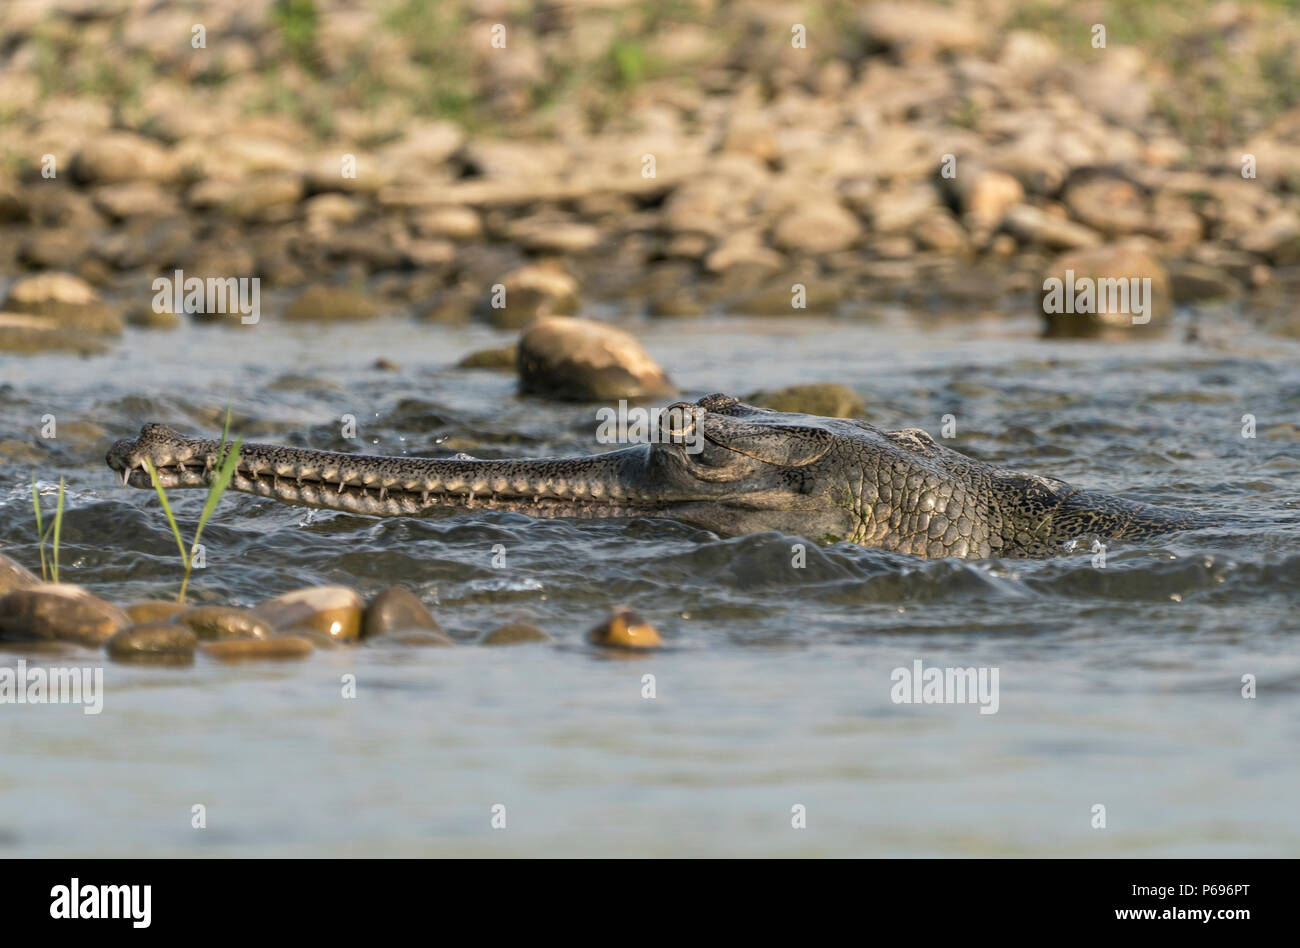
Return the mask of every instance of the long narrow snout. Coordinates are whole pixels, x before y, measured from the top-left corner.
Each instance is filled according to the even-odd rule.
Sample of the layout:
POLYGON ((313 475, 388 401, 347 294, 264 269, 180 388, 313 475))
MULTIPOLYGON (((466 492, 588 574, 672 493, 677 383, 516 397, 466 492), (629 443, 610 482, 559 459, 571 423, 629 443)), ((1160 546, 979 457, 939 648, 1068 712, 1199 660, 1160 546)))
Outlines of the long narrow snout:
MULTIPOLYGON (((436 507, 490 508, 556 516, 632 516, 652 514, 662 501, 645 479, 647 449, 643 445, 591 457, 512 460, 445 459, 359 455, 252 443, 241 446, 231 489, 292 503, 376 516, 417 514, 436 507)), ((116 441, 106 456, 107 465, 122 476, 125 486, 152 488, 145 461, 151 462, 164 489, 207 487, 219 465, 222 447, 218 441, 186 438, 164 425, 146 424, 137 439, 116 441)))

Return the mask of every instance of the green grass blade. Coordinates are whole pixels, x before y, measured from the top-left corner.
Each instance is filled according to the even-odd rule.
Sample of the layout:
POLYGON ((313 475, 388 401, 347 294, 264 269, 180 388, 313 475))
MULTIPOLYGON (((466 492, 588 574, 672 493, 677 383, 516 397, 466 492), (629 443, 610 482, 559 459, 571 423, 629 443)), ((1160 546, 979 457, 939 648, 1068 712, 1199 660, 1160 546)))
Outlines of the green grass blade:
MULTIPOLYGON (((242 438, 238 438, 225 454, 220 467, 216 473, 210 486, 207 498, 196 529, 194 543, 197 544, 203 529, 218 505, 220 498, 228 487, 237 466, 239 453, 242 443, 242 438)), ((223 436, 223 448, 225 448, 225 441, 223 436)))
POLYGON ((42 516, 38 490, 35 475, 32 475, 32 495, 38 538, 38 544, 42 576, 42 581, 48 581, 47 565, 45 555, 45 533, 42 521, 42 516))
POLYGON ((55 583, 59 582, 59 550, 61 530, 64 509, 65 489, 65 479, 61 475, 57 500, 57 504, 53 527, 53 533, 52 576, 55 583))
POLYGON ((184 600, 193 565, 193 551, 198 545, 204 528, 214 511, 233 477, 238 461, 239 452, 242 446, 242 438, 236 440, 234 444, 228 447, 227 443, 231 413, 228 406, 218 457, 220 462, 210 484, 208 494, 197 525, 191 547, 191 557, 186 563, 185 574, 182 582, 180 600, 184 600))
POLYGON ((188 564, 188 559, 182 536, 171 509, 165 492, 159 481, 156 471, 150 460, 146 457, 144 464, 149 473, 168 522, 176 539, 183 563, 188 564))

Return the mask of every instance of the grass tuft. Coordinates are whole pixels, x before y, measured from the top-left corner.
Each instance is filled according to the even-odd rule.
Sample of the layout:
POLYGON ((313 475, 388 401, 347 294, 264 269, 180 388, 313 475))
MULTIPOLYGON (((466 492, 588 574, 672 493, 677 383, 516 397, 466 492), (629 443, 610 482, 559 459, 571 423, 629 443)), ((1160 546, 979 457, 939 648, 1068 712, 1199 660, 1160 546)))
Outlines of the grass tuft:
POLYGON ((197 548, 203 529, 211 517, 234 475, 243 438, 238 438, 228 447, 230 412, 228 408, 218 455, 218 467, 210 484, 207 497, 191 543, 188 550, 166 494, 158 478, 156 470, 148 458, 144 462, 156 491, 168 523, 176 540, 184 569, 183 579, 177 598, 178 602, 184 603, 193 566, 193 551, 197 548))
POLYGON ((60 477, 55 516, 48 529, 44 526, 40 501, 35 475, 32 476, 32 497, 38 537, 38 543, 42 580, 47 581, 59 582, 59 548, 64 507, 65 491, 65 479, 60 477), (52 534, 52 562, 48 561, 45 554, 45 547, 52 534))

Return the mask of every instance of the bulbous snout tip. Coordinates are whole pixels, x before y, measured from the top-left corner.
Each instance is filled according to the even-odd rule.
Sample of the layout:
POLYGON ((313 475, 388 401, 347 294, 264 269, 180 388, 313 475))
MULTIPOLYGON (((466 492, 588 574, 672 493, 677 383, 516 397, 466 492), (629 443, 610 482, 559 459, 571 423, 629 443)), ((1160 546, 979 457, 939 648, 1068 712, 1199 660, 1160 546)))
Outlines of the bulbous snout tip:
POLYGON ((126 468, 128 458, 136 442, 129 439, 119 439, 111 445, 105 457, 105 461, 110 469, 120 472, 126 468))

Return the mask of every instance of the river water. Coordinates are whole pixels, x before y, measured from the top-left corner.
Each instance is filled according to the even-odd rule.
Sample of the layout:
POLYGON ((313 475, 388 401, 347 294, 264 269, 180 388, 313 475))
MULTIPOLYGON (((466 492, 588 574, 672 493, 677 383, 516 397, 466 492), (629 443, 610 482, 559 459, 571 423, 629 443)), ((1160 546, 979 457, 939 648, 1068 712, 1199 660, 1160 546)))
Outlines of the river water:
MULTIPOLYGON (((104 712, 93 717, 74 706, 0 706, 0 855, 379 855, 1294 856, 1300 848, 1300 621, 1300 341, 1264 334, 1230 312, 1205 316, 1193 342, 1182 325, 1165 339, 1116 343, 1041 340, 1030 317, 950 318, 880 309, 849 319, 651 321, 630 326, 689 397, 818 381, 840 381, 863 393, 874 425, 938 430, 949 413, 958 427, 950 446, 992 461, 1151 501, 1226 514, 1223 526, 1110 549, 1102 569, 1087 551, 1047 561, 927 561, 846 546, 809 548, 805 568, 791 569, 792 536, 721 537, 664 521, 544 521, 479 511, 418 519, 369 520, 228 494, 206 532, 207 565, 191 584, 195 600, 247 604, 308 584, 346 584, 366 595, 394 582, 415 588, 457 640, 520 618, 550 631, 554 646, 436 649, 380 643, 285 664, 151 668, 106 664, 104 712), (894 703, 891 672, 922 665, 998 669, 999 706, 894 703), (586 646, 584 632, 618 603, 634 607, 662 630, 668 646, 655 654, 611 657, 586 646), (196 804, 206 807, 206 829, 190 826, 196 804), (356 698, 342 697, 344 675, 356 675, 356 698), (1256 437, 1243 437, 1243 415, 1255 417, 1256 437)), ((28 479, 35 472, 49 507, 60 474, 68 480, 61 577, 117 601, 174 594, 180 578, 175 544, 152 493, 118 486, 102 461, 108 443, 156 420, 192 435, 217 436, 227 403, 244 438, 377 453, 537 456, 598 451, 594 408, 518 398, 510 374, 454 369, 465 352, 510 341, 494 329, 383 321, 358 328, 264 322, 253 328, 133 329, 102 356, 0 356, 0 549, 31 567, 38 565, 28 479), (54 442, 35 437, 47 414, 60 426, 54 442), (358 440, 340 437, 343 415, 357 418, 358 440)), ((49 656, 3 652, 0 659, 101 665, 99 651, 49 656)), ((174 492, 176 512, 192 529, 203 495, 174 492)))

